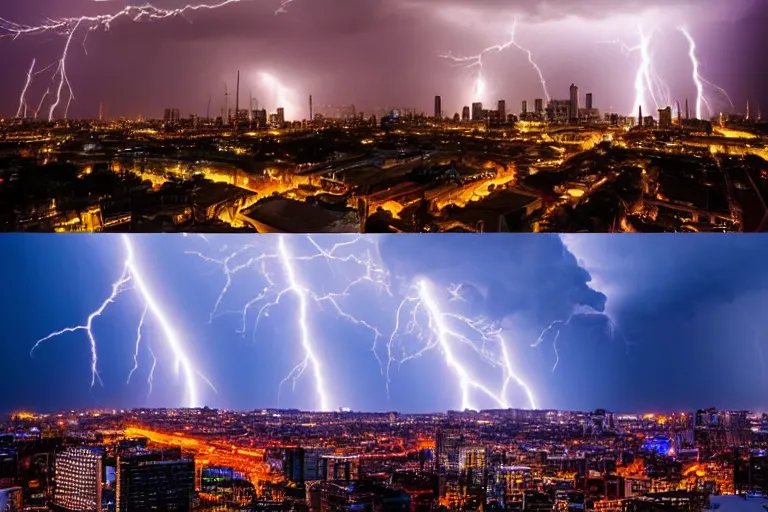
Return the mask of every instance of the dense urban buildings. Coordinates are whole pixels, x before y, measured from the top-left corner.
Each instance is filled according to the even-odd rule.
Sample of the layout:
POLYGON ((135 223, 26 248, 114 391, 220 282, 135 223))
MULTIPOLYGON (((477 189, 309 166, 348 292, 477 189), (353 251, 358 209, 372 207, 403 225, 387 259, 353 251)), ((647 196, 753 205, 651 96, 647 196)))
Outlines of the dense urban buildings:
POLYGON ((291 510, 310 512, 375 511, 395 512, 444 510, 549 511, 588 509, 606 511, 703 511, 713 502, 737 507, 739 502, 759 504, 768 488, 768 416, 744 411, 701 410, 675 414, 627 414, 604 411, 582 412, 507 410, 449 412, 445 414, 402 415, 395 413, 305 413, 297 411, 262 410, 243 413, 206 409, 90 411, 49 414, 16 413, 3 426, 7 448, 15 453, 17 462, 3 466, 1 495, 7 510, 43 510, 48 504, 60 510, 86 511, 291 510), (23 462, 30 453, 45 454, 45 461, 31 474, 23 462), (40 476, 52 471, 56 478, 44 481, 40 476))
POLYGON ((768 151, 765 147, 767 129, 760 116, 725 114, 713 119, 693 119, 687 102, 654 111, 640 107, 636 118, 597 110, 599 100, 572 83, 567 99, 533 99, 533 109, 523 100, 520 113, 512 114, 502 98, 493 110, 476 101, 452 116, 443 111, 444 97, 435 95, 433 116, 397 108, 365 113, 351 105, 331 106, 309 102, 311 120, 288 121, 284 110, 226 109, 218 117, 182 116, 177 108, 167 107, 161 120, 124 119, 44 123, 33 119, 8 120, 0 124, 0 229, 7 231, 272 232, 526 232, 683 232, 763 231, 768 229, 768 151))

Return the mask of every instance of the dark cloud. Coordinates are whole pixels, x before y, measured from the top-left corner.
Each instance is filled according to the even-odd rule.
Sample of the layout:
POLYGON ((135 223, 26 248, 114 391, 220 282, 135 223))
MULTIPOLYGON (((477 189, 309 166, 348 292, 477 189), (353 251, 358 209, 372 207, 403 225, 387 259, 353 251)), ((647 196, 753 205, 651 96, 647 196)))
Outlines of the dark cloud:
POLYGON ((525 318, 529 325, 541 328, 558 319, 564 319, 581 306, 599 312, 605 308, 605 295, 589 287, 590 274, 578 265, 575 258, 565 250, 562 243, 557 236, 525 236, 517 237, 485 235, 477 243, 482 245, 481 251, 475 244, 462 242, 469 239, 460 235, 445 235, 425 237, 421 235, 408 236, 386 239, 381 249, 385 265, 407 283, 420 276, 424 276, 445 286, 452 284, 468 284, 476 302, 482 295, 485 314, 499 320, 515 315, 525 318))

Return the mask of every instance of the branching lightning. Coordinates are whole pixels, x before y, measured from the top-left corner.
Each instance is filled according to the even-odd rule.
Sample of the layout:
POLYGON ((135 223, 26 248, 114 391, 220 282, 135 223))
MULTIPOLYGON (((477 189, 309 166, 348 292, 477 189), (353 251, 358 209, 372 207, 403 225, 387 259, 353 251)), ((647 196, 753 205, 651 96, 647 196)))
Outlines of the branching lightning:
POLYGON ((529 63, 537 73, 545 99, 548 103, 550 99, 545 80, 541 68, 535 61, 531 51, 519 45, 516 39, 517 20, 514 20, 510 32, 510 37, 506 42, 499 44, 493 45, 484 49, 478 54, 470 56, 457 56, 450 53, 440 55, 441 58, 448 59, 457 66, 472 70, 474 80, 473 101, 483 101, 486 95, 487 85, 483 71, 485 57, 489 54, 500 53, 512 47, 515 47, 526 54, 529 63))
MULTIPOLYGON (((520 396, 527 407, 538 408, 537 399, 514 358, 511 332, 498 321, 464 312, 473 306, 464 284, 444 286, 426 277, 392 276, 381 260, 376 238, 366 237, 336 239, 281 235, 257 237, 257 241, 233 250, 202 237, 206 252, 219 251, 214 257, 200 252, 186 252, 221 270, 223 282, 213 304, 210 322, 226 314, 237 314, 235 330, 243 335, 252 327, 254 343, 267 318, 280 311, 293 328, 280 328, 289 335, 283 342, 297 351, 297 362, 277 385, 278 400, 283 386, 309 380, 313 407, 326 412, 339 405, 327 365, 323 325, 317 315, 328 314, 357 327, 371 339, 370 349, 379 365, 387 394, 397 369, 428 355, 456 377, 457 389, 455 403, 465 410, 491 405, 502 408, 520 405, 520 396), (233 300, 239 307, 233 311, 223 311, 233 300), (320 274, 332 278, 318 280, 320 274), (251 293, 242 297, 243 288, 251 293)), ((198 382, 210 383, 199 371, 165 307, 151 289, 145 271, 138 262, 130 236, 121 235, 125 257, 119 277, 112 283, 109 295, 78 325, 68 326, 35 342, 31 354, 42 349, 44 344, 67 333, 85 331, 90 347, 91 386, 101 382, 96 326, 107 310, 124 292, 135 291, 143 306, 136 328, 127 383, 140 368, 140 354, 145 351, 151 359, 146 382, 151 393, 158 364, 157 342, 145 336, 148 323, 156 324, 185 389, 184 404, 197 407, 201 402, 198 382)), ((567 318, 554 321, 541 332, 533 347, 552 340, 555 357, 554 372, 561 357, 557 346, 562 331, 579 315, 603 315, 610 338, 620 335, 610 314, 577 304, 567 318)), ((568 246, 564 239, 564 253, 579 249, 568 246)))
MULTIPOLYGON (((392 290, 390 273, 376 260, 377 248, 370 238, 357 238, 329 246, 311 237, 280 237, 275 247, 264 252, 253 245, 248 245, 221 258, 213 258, 198 252, 187 252, 221 268, 224 275, 224 283, 214 305, 211 319, 224 314, 221 310, 225 298, 232 290, 235 280, 249 280, 246 270, 255 270, 259 281, 258 292, 240 309, 234 312, 241 317, 241 334, 245 333, 249 320, 253 322, 254 341, 260 323, 275 308, 285 303, 284 298, 291 295, 297 300, 292 311, 299 340, 295 345, 301 354, 300 360, 279 384, 278 393, 284 384, 290 383, 294 386, 305 373, 310 376, 317 399, 315 406, 322 410, 331 410, 336 400, 328 387, 318 339, 322 333, 319 325, 312 320, 315 313, 330 306, 330 312, 346 321, 366 329, 372 337, 371 350, 379 364, 388 393, 393 368, 433 351, 440 353, 447 367, 460 378, 461 395, 458 401, 465 408, 471 408, 471 391, 479 391, 499 407, 509 407, 508 388, 513 381, 524 390, 530 407, 536 408, 536 401, 531 390, 514 369, 503 331, 484 318, 473 319, 443 309, 433 291, 434 286, 425 280, 412 287, 404 300, 398 302, 392 290), (383 347, 378 346, 385 328, 379 326, 380 321, 364 319, 350 311, 349 306, 356 303, 369 303, 377 296, 392 300, 394 319, 385 315, 394 326, 383 347), (469 347, 485 363, 502 371, 503 377, 498 390, 494 390, 481 379, 473 378, 470 371, 455 354, 454 344, 469 347), (335 276, 335 291, 329 292, 313 284, 302 272, 303 265, 314 260, 324 261, 335 276), (386 352, 386 356, 379 356, 380 350, 386 352)), ((446 291, 449 303, 463 301, 458 286, 451 286, 446 291)), ((381 309, 381 304, 376 304, 374 310, 381 309)))
MULTIPOLYGON (((472 403, 471 391, 477 391, 493 401, 499 408, 510 408, 507 393, 510 381, 514 381, 523 389, 532 410, 537 408, 536 401, 531 389, 519 376, 512 366, 503 331, 484 318, 472 319, 459 314, 446 311, 441 307, 433 286, 427 279, 420 279, 401 303, 396 312, 396 324, 388 345, 389 361, 387 376, 389 382, 389 366, 393 363, 401 364, 421 356, 430 351, 437 350, 441 353, 447 366, 458 377, 461 394, 460 401, 462 409, 475 409, 472 403), (499 391, 495 391, 474 376, 456 354, 458 346, 466 346, 480 356, 484 362, 503 370, 503 378, 499 391), (421 348, 411 354, 404 351, 401 359, 396 359, 393 355, 395 343, 401 336, 415 337, 424 344, 421 348), (498 352, 493 351, 488 345, 498 346, 498 352), (407 316, 408 320, 404 323, 403 316, 407 316)), ((451 287, 447 291, 451 301, 462 300, 455 287, 451 287)))
MULTIPOLYGON (((171 9, 158 8, 149 3, 139 6, 127 6, 115 13, 91 16, 70 17, 54 20, 38 25, 29 25, 19 24, 0 17, 0 37, 7 36, 15 38, 45 34, 54 34, 64 36, 65 42, 51 79, 54 83, 55 99, 49 107, 48 121, 52 121, 57 110, 61 104, 65 89, 68 96, 63 115, 67 118, 69 106, 74 99, 74 93, 67 74, 67 65, 71 42, 79 30, 85 31, 84 39, 89 33, 100 30, 108 31, 115 22, 125 19, 135 22, 148 22, 183 16, 198 11, 209 11, 225 7, 231 4, 248 2, 254 0, 222 0, 218 3, 206 4, 188 4, 181 8, 171 9)), ((17 117, 22 113, 25 97, 33 77, 32 70, 35 61, 27 74, 27 79, 23 88, 17 117)), ((286 13, 288 5, 294 0, 280 0, 280 5, 275 11, 275 15, 286 13)), ((51 91, 49 86, 40 102, 38 112, 51 91)), ((85 50, 85 38, 82 46, 85 50)))
POLYGON ((206 262, 219 265, 225 276, 225 283, 218 296, 211 314, 211 320, 216 316, 237 275, 246 270, 256 269, 263 285, 259 293, 245 303, 242 309, 237 312, 241 317, 242 323, 241 335, 245 333, 249 318, 256 309, 253 334, 254 340, 262 318, 269 316, 271 310, 280 305, 286 296, 292 295, 297 299, 296 322, 302 354, 300 362, 294 366, 278 387, 278 393, 283 385, 290 382, 294 387, 308 368, 311 372, 318 400, 316 405, 322 412, 334 409, 330 390, 326 387, 321 358, 317 344, 317 328, 312 324, 311 311, 312 304, 322 311, 324 306, 329 307, 340 317, 369 331, 373 339, 371 350, 376 355, 381 332, 371 324, 346 311, 339 302, 350 297, 358 286, 366 284, 381 292, 391 295, 388 272, 374 260, 370 247, 360 256, 346 252, 350 247, 367 243, 360 239, 334 244, 331 248, 325 249, 311 237, 306 238, 313 250, 309 256, 295 255, 286 237, 280 236, 274 252, 261 252, 255 245, 247 245, 222 259, 211 258, 198 252, 188 252, 201 258, 206 262), (341 286, 338 291, 318 293, 299 273, 298 263, 324 259, 330 266, 334 263, 353 267, 357 276, 341 286))
POLYGON ((705 86, 710 88, 723 96, 729 103, 732 110, 734 109, 734 105, 730 97, 725 90, 702 77, 699 70, 701 66, 696 54, 696 42, 690 33, 684 26, 678 29, 687 40, 689 47, 688 55, 692 66, 692 79, 697 89, 696 106, 696 117, 699 119, 704 119, 704 108, 706 108, 706 115, 709 117, 714 116, 716 113, 712 107, 711 102, 706 96, 705 86))
POLYGON ((653 61, 653 55, 651 46, 656 30, 646 32, 643 27, 637 25, 638 44, 631 46, 620 40, 609 41, 609 43, 619 45, 622 51, 626 55, 637 53, 641 56, 635 76, 634 89, 634 106, 630 115, 637 114, 641 107, 645 107, 647 111, 652 107, 659 109, 672 104, 672 96, 668 86, 657 73, 653 61))
MULTIPOLYGON (((163 340, 174 358, 176 371, 182 373, 186 394, 184 402, 189 407, 196 407, 201 405, 197 382, 198 377, 210 385, 209 381, 198 371, 180 338, 179 334, 170 317, 147 283, 144 273, 136 260, 134 247, 128 234, 121 237, 126 256, 120 276, 112 285, 110 294, 87 318, 84 324, 67 327, 52 333, 38 340, 31 349, 30 355, 34 355, 41 345, 65 334, 84 330, 89 341, 91 358, 91 387, 97 382, 102 383, 98 367, 99 363, 97 338, 94 332, 94 322, 103 315, 109 306, 114 303, 123 292, 134 289, 144 304, 144 310, 138 325, 133 361, 135 366, 128 375, 129 380, 138 367, 138 357, 141 341, 141 335, 147 313, 157 322, 163 334, 163 340)), ((157 359, 150 347, 149 351, 153 361, 147 382, 151 392, 157 359)))

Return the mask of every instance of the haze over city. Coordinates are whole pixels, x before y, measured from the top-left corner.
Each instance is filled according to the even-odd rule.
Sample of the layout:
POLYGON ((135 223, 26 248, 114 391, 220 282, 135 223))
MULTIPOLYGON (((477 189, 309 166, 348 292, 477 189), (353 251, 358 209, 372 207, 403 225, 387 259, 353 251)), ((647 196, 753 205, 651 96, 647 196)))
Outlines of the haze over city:
MULTIPOLYGON (((456 0, 401 0, 235 1, 214 9, 190 9, 177 16, 156 16, 160 12, 184 7, 185 1, 158 0, 149 7, 121 2, 31 0, 2 6, 0 61, 7 77, 0 86, 0 114, 11 117, 17 110, 29 70, 33 76, 24 101, 34 107, 49 88, 54 94, 63 75, 57 72, 65 48, 65 77, 74 94, 67 116, 92 119, 99 115, 160 117, 165 107, 205 115, 210 97, 213 113, 224 105, 225 82, 231 95, 238 69, 242 73, 241 104, 252 94, 257 104, 272 111, 283 106, 288 119, 308 118, 307 97, 312 93, 317 104, 354 104, 361 111, 390 107, 429 111, 435 94, 442 95, 446 116, 477 100, 490 104, 503 97, 512 105, 543 97, 545 92, 525 49, 541 69, 548 93, 554 98, 566 98, 571 82, 594 94, 595 105, 602 110, 627 114, 636 112, 638 68, 643 65, 643 51, 628 51, 645 40, 654 74, 666 84, 671 100, 696 102, 698 96, 690 45, 678 28, 686 28, 696 44, 695 54, 711 114, 744 110, 748 100, 754 105, 768 104, 766 75, 760 64, 766 58, 765 11, 763 2, 723 0, 664 2, 526 2, 516 6, 491 0, 464 2, 456 0), (457 62, 459 58, 479 55, 487 48, 508 43, 514 25, 514 40, 518 45, 482 55, 482 77, 476 60, 457 62), (132 10, 108 23, 91 20, 76 21, 81 16, 114 15, 127 8, 132 10), (66 18, 73 19, 54 30, 33 30, 66 18), (735 106, 714 86, 725 89, 735 106)), ((70 93, 66 83, 55 118, 63 118, 70 93)), ((648 112, 656 108, 646 90, 648 112)))
POLYGON ((239 409, 278 407, 418 412, 463 408, 536 408, 680 411, 702 406, 763 409, 766 378, 763 304, 768 278, 761 258, 767 248, 765 238, 745 236, 485 236, 468 240, 467 235, 354 237, 322 237, 160 236, 105 235, 73 237, 5 236, 0 242, 4 259, 1 319, 6 335, 2 356, 2 385, 16 391, 4 396, 0 409, 58 410, 62 408, 206 405, 239 409), (92 322, 93 353, 85 326, 42 342, 30 353, 36 341, 62 329, 88 325, 88 318, 109 296, 114 283, 118 294, 92 322), (120 280, 128 250, 131 254, 124 281, 120 280))

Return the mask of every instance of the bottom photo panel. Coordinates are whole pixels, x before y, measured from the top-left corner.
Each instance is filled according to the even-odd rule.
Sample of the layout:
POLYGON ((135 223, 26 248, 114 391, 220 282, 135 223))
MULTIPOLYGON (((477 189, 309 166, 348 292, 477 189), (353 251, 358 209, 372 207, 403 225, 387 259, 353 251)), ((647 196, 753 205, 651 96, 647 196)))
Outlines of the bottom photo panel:
POLYGON ((149 511, 221 510, 414 512, 469 510, 735 511, 768 510, 768 392, 768 264, 768 237, 740 235, 260 235, 17 235, 0 237, 3 342, 1 364, 0 510, 149 511))

